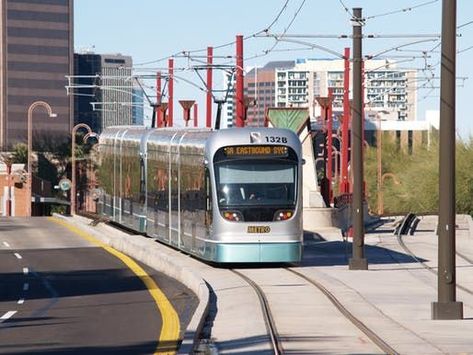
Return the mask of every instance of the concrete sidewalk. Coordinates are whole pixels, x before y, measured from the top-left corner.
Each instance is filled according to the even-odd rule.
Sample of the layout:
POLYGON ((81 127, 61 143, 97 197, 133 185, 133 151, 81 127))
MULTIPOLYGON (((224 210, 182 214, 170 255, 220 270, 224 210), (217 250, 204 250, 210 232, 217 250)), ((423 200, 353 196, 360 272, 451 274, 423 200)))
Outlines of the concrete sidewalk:
MULTIPOLYGON (((403 249, 393 234, 394 224, 388 220, 379 228, 366 234, 365 243, 365 252, 369 265, 369 271, 348 271, 347 259, 351 257, 351 243, 344 243, 336 230, 322 230, 318 233, 326 242, 317 242, 317 237, 308 243, 303 269, 305 274, 321 279, 326 287, 344 302, 346 307, 385 340, 400 354, 473 354, 473 264, 457 256, 457 285, 461 285, 465 290, 457 289, 457 301, 463 302, 464 320, 431 320, 431 303, 437 300, 437 276, 433 271, 437 271, 437 237, 435 233, 437 222, 437 216, 422 217, 414 235, 403 236, 403 241, 416 257, 415 259, 403 249), (423 262, 430 270, 419 263, 423 262)), ((473 259, 473 236, 471 232, 471 217, 458 216, 456 233, 457 251, 473 259)))

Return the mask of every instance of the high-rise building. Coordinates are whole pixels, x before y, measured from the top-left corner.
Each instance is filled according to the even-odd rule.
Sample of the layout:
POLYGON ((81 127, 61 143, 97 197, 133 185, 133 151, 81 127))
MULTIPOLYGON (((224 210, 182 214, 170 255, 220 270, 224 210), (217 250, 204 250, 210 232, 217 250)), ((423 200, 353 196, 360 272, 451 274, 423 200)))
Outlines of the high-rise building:
POLYGON ((294 67, 294 61, 273 61, 260 68, 256 67, 249 71, 247 75, 245 76, 244 85, 245 96, 250 99, 253 99, 253 104, 247 108, 247 126, 264 126, 265 114, 267 108, 276 106, 275 75, 276 70, 282 70, 292 68, 294 67))
POLYGON ((133 87, 132 110, 132 124, 135 125, 143 125, 144 123, 144 93, 142 88, 138 86, 136 87, 137 86, 133 87))
POLYGON ((74 58, 74 78, 70 85, 70 93, 75 99, 74 123, 87 123, 93 131, 99 133, 106 127, 117 125, 132 125, 133 88, 132 71, 132 57, 118 54, 101 54, 87 53, 79 54, 75 53, 74 58))
POLYGON ((65 88, 67 84, 66 75, 72 74, 73 56, 73 0, 0 0, 0 149, 8 149, 18 142, 26 142, 28 129, 28 110, 31 104, 40 100, 50 105, 58 117, 50 118, 40 106, 32 114, 32 123, 33 145, 41 143, 41 139, 52 141, 65 140, 70 134, 72 122, 72 98, 68 97, 65 88))
MULTIPOLYGON (((343 111, 343 76, 344 60, 327 60, 303 59, 297 61, 295 67, 290 69, 276 69, 276 107, 308 107, 312 118, 319 115, 319 109, 316 105, 316 96, 327 97, 329 88, 333 89, 333 109, 335 116, 343 111)), ((383 119, 400 120, 416 120, 417 101, 415 86, 417 74, 416 70, 397 69, 394 63, 384 60, 367 60, 365 64, 364 98, 366 119, 375 118, 377 112, 383 112, 383 119)), ((352 70, 349 77, 352 84, 352 70)))

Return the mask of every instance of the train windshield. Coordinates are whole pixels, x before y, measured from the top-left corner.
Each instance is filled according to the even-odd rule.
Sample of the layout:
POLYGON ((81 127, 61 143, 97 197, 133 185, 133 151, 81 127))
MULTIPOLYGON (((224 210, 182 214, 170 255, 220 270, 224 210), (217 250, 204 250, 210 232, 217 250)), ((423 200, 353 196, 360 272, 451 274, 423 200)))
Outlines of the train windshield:
POLYGON ((217 190, 219 205, 220 207, 233 206, 294 206, 296 201, 296 182, 297 166, 294 162, 249 160, 241 161, 228 161, 222 162, 216 165, 217 190))
POLYGON ((266 145, 251 145, 247 146, 230 146, 219 149, 214 156, 214 167, 219 211, 228 220, 239 222, 244 221, 278 221, 288 219, 293 216, 297 204, 298 172, 298 157, 292 148, 286 146, 266 145))

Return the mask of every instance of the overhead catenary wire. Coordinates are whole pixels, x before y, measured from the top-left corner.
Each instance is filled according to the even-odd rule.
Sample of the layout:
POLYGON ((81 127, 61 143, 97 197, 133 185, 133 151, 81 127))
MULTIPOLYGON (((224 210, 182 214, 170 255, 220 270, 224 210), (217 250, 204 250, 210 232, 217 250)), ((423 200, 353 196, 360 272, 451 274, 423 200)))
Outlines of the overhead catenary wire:
POLYGON ((353 16, 353 14, 350 10, 345 4, 342 0, 339 0, 339 2, 343 8, 344 10, 350 17, 351 19, 353 16))
MULTIPOLYGON (((286 0, 276 16, 271 22, 269 26, 264 27, 263 29, 245 37, 244 36, 244 40, 251 38, 258 34, 271 29, 279 20, 281 16, 287 8, 290 0, 286 0)), ((169 56, 163 57, 156 60, 153 60, 140 63, 136 63, 135 66, 139 66, 157 63, 164 61, 168 59, 173 58, 184 52, 190 53, 194 53, 205 52, 208 48, 199 49, 184 51, 180 51, 173 54, 169 56)), ((219 49, 227 47, 236 44, 235 40, 219 45, 212 47, 215 49, 219 49)))
POLYGON ((396 14, 408 12, 418 8, 433 4, 438 2, 438 0, 430 0, 432 1, 427 1, 417 5, 404 8, 387 12, 375 15, 365 17, 365 20, 378 18, 396 14))

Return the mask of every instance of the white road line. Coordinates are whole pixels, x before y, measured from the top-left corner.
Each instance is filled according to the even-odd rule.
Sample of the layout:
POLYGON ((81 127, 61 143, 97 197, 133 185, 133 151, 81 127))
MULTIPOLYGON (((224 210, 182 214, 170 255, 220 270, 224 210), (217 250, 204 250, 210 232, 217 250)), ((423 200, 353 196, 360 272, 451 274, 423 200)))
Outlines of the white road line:
POLYGON ((26 275, 28 275, 29 271, 30 270, 26 267, 24 268, 23 269, 23 273, 26 275))
POLYGON ((18 253, 14 253, 14 254, 18 259, 22 259, 22 256, 18 253))
POLYGON ((23 287, 23 291, 28 291, 29 287, 29 283, 24 283, 23 287))
POLYGON ((3 244, 5 246, 8 248, 10 248, 10 247, 9 243, 4 241, 3 244))
POLYGON ((23 299, 19 299, 17 303, 20 304, 22 304, 26 301, 23 299))
POLYGON ((1 317, 0 318, 0 323, 10 318, 16 313, 18 312, 16 311, 9 311, 6 313, 1 317))

